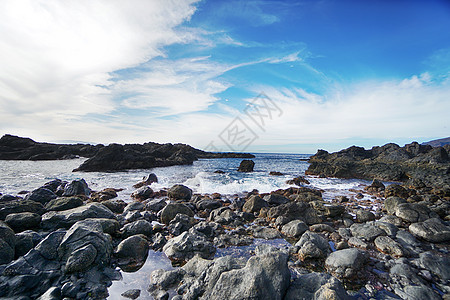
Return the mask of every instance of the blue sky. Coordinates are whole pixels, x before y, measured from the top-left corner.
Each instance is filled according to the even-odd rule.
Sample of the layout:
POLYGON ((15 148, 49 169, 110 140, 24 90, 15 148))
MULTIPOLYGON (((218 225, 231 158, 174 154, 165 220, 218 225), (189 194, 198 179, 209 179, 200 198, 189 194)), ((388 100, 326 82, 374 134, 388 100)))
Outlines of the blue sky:
POLYGON ((314 153, 319 147, 333 151, 353 145, 368 147, 393 142, 401 144, 450 136, 450 3, 446 1, 339 1, 335 0, 311 1, 173 1, 155 0, 107 1, 7 0, 0 3, 0 132, 30 137, 40 141, 82 141, 96 143, 184 142, 203 149, 229 151, 314 153))

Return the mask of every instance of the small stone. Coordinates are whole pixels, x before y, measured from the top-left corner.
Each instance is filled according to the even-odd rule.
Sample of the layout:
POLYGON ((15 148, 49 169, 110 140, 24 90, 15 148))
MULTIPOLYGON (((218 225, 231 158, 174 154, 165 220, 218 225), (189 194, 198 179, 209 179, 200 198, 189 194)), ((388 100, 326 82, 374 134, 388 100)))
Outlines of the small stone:
POLYGON ((141 294, 141 290, 139 289, 130 289, 132 290, 127 290, 127 291, 121 294, 121 296, 131 299, 135 299, 139 298, 140 294, 141 294))

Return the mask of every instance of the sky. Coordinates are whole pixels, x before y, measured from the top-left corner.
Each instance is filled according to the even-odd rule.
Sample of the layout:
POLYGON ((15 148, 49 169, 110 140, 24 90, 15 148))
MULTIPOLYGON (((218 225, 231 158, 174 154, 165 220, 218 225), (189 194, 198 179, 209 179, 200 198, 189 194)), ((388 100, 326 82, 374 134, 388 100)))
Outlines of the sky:
POLYGON ((354 145, 367 147, 393 142, 403 145, 415 141, 421 142, 450 136, 450 1, 378 0, 370 1, 348 0, 288 1, 180 0, 4 0, 0 2, 0 134, 13 134, 47 142, 140 143, 151 141, 162 143, 186 143, 198 148, 214 151, 313 153, 319 148, 334 151, 354 145))

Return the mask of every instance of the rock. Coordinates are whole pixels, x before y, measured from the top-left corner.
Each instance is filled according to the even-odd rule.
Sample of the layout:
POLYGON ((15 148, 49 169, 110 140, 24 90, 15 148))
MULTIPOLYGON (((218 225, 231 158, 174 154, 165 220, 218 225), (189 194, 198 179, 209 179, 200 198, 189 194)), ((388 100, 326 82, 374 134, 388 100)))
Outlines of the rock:
POLYGON ((144 235, 134 235, 124 240, 119 244, 114 252, 115 256, 119 259, 118 264, 121 269, 126 272, 134 272, 140 269, 144 264, 147 258, 149 249, 149 244, 144 235))
POLYGON ((14 251, 14 247, 10 247, 12 246, 5 241, 5 240, 0 238, 0 265, 9 263, 10 262, 14 259, 15 252, 14 251))
POLYGON ((169 224, 172 219, 174 219, 177 214, 184 214, 190 217, 193 217, 194 215, 193 211, 187 206, 183 204, 179 203, 169 203, 162 209, 160 219, 161 217, 161 222, 165 224, 169 224))
POLYGON ((16 259, 24 255, 29 251, 32 249, 41 241, 42 237, 36 232, 29 230, 16 234, 15 256, 16 259))
POLYGON ((37 300, 57 300, 61 299, 61 288, 57 287, 50 287, 45 293, 40 296, 37 300))
MULTIPOLYGON (((75 268, 79 271, 85 271, 87 267, 91 267, 94 265, 100 265, 100 266, 109 264, 112 250, 112 240, 110 235, 104 233, 100 223, 89 220, 76 222, 65 234, 58 248, 58 255, 61 260, 66 263, 73 262, 79 262, 80 259, 93 262, 89 264, 83 264, 84 269, 75 268), (89 249, 89 256, 84 257, 80 249, 89 249), (92 259, 93 253, 92 247, 86 248, 85 247, 91 245, 96 249, 96 255, 92 259)), ((71 270, 66 267, 66 272, 71 270)))
POLYGON ((381 181, 377 179, 373 179, 372 183, 364 189, 367 191, 372 192, 377 192, 385 190, 385 186, 381 181))
POLYGON ((387 235, 391 237, 395 237, 398 231, 398 227, 395 225, 390 223, 378 221, 374 223, 374 225, 386 232, 387 235))
POLYGON ((275 239, 282 238, 281 234, 275 229, 273 228, 263 227, 257 226, 257 227, 253 229, 253 236, 256 238, 260 238, 268 240, 271 239, 275 239))
POLYGON ((0 222, 0 239, 5 241, 12 249, 14 249, 16 242, 16 237, 14 231, 5 223, 1 221, 0 222))
POLYGON ((195 219, 184 214, 177 214, 174 219, 171 220, 169 224, 168 229, 171 234, 175 236, 177 236, 184 232, 189 230, 195 223, 195 219))
POLYGON ((121 294, 122 297, 131 299, 135 299, 139 298, 140 294, 141 294, 141 290, 137 289, 131 289, 126 291, 121 294))
MULTIPOLYGON (((361 239, 354 237, 352 237, 348 239, 348 245, 353 247, 362 249, 366 250, 368 248, 368 244, 361 240, 361 239)), ((348 248, 347 246, 346 248, 348 248)))
POLYGON ((392 256, 395 257, 399 257, 404 256, 405 253, 399 243, 395 242, 394 240, 389 237, 385 236, 378 236, 374 241, 376 247, 379 251, 392 256))
POLYGON ((60 197, 50 201, 45 205, 45 209, 48 211, 61 211, 70 209, 78 207, 83 205, 83 200, 82 200, 78 197, 60 197))
POLYGON ((365 223, 359 224, 355 223, 350 226, 350 229, 353 236, 368 241, 372 241, 377 237, 381 235, 386 235, 386 233, 381 229, 376 226, 372 223, 365 223))
POLYGON ((106 188, 98 192, 91 192, 90 197, 91 200, 95 202, 101 202, 116 198, 118 196, 117 192, 119 192, 123 190, 123 189, 106 188))
POLYGON ((57 195, 52 191, 48 189, 42 187, 37 189, 26 195, 25 200, 33 201, 38 202, 44 205, 51 200, 57 198, 57 195))
POLYGON ((107 207, 102 204, 98 203, 90 203, 83 206, 63 211, 52 211, 45 213, 42 217, 41 226, 46 229, 65 228, 70 227, 78 221, 83 220, 89 218, 102 218, 115 219, 114 213, 110 211, 107 207))
POLYGON ((16 232, 21 232, 30 229, 34 229, 39 228, 41 220, 41 216, 39 214, 27 212, 22 213, 10 214, 6 217, 5 222, 16 232))
POLYGON ((256 256, 251 257, 244 268, 239 269, 235 269, 222 273, 212 289, 206 289, 204 296, 207 299, 267 299, 282 300, 288 288, 290 281, 290 272, 287 266, 287 255, 274 249, 264 252, 256 251, 256 256))
POLYGON ((250 160, 242 160, 240 164, 238 170, 238 172, 253 172, 254 166, 255 165, 254 161, 250 160))
POLYGON ((0 203, 0 220, 5 220, 6 216, 12 213, 18 213, 27 212, 36 213, 42 215, 45 211, 44 207, 41 203, 29 200, 23 200, 19 201, 15 201, 3 203, 0 203))
POLYGON ((365 210, 361 210, 361 209, 356 211, 356 215, 358 222, 363 223, 370 221, 374 221, 375 220, 375 216, 371 211, 365 210))
POLYGON ((211 259, 214 255, 216 250, 212 243, 207 240, 206 238, 201 235, 196 235, 189 232, 185 232, 180 235, 169 240, 163 248, 163 251, 170 260, 177 262, 181 262, 187 260, 191 258, 197 254, 206 259, 211 259))
POLYGON ((95 260, 97 253, 96 248, 91 244, 86 245, 86 246, 79 248, 72 253, 67 260, 65 268, 65 273, 72 273, 87 270, 95 260))
POLYGON ((440 300, 441 298, 437 292, 434 292, 434 290, 428 287, 422 285, 418 286, 409 285, 401 289, 397 289, 396 288, 395 293, 401 297, 401 299, 416 300, 421 300, 425 299, 434 300, 440 300))
POLYGON ((395 213, 396 216, 407 222, 413 223, 418 222, 422 222, 430 218, 437 217, 437 214, 433 212, 427 207, 425 205, 414 203, 402 203, 397 206, 395 213))
POLYGON ((298 300, 311 299, 324 300, 328 299, 343 300, 350 299, 350 298, 339 280, 326 273, 317 273, 313 272, 305 275, 300 276, 292 282, 288 289, 284 300, 298 300))
POLYGON ((155 199, 148 201, 145 205, 145 209, 148 210, 155 211, 153 212, 158 212, 164 208, 167 204, 165 199, 155 199))
POLYGON ((142 201, 148 199, 152 197, 154 193, 152 189, 148 186, 143 186, 139 188, 136 191, 131 194, 131 197, 137 200, 142 201))
POLYGON ((367 262, 367 257, 366 253, 358 249, 352 248, 348 248, 350 249, 339 250, 331 253, 328 257, 325 262, 325 266, 328 272, 329 272, 334 276, 340 279, 350 279, 354 278, 367 262))
POLYGON ((302 186, 302 184, 310 184, 310 183, 307 179, 302 176, 297 176, 299 177, 296 177, 291 180, 286 181, 287 184, 294 184, 300 186, 302 186))
POLYGON ((89 189, 87 184, 84 179, 80 179, 82 180, 74 180, 71 182, 65 185, 63 195, 61 196, 66 197, 80 195, 90 196, 91 190, 89 189))
POLYGON ((141 234, 147 237, 151 237, 153 231, 152 228, 152 224, 149 222, 145 220, 137 220, 137 221, 127 224, 122 228, 122 237, 125 238, 135 235, 141 234))
POLYGON ((282 227, 281 232, 285 235, 292 237, 298 238, 304 233, 308 230, 308 226, 302 221, 298 220, 293 220, 286 224, 282 227))
POLYGON ((203 198, 195 203, 197 210, 213 210, 222 207, 222 202, 218 200, 207 198, 203 198))
POLYGON ((264 199, 269 205, 274 206, 275 206, 283 204, 290 202, 291 201, 287 198, 283 196, 278 194, 273 193, 264 197, 264 199))
POLYGON ((447 256, 441 256, 435 255, 431 252, 423 252, 425 253, 420 253, 419 258, 419 266, 429 271, 439 277, 442 281, 446 282, 446 281, 450 280, 450 258, 447 256))
POLYGON ((387 212, 391 215, 395 214, 396 211, 399 204, 406 203, 406 200, 403 199, 398 197, 387 197, 384 202, 384 205, 387 212))
POLYGON ((404 199, 408 198, 409 195, 407 190, 400 185, 398 184, 391 184, 386 188, 384 193, 386 198, 393 196, 394 197, 404 198, 404 199))
POLYGON ((344 214, 345 210, 345 207, 341 205, 337 205, 333 204, 331 205, 324 205, 324 213, 323 211, 324 216, 326 216, 332 218, 340 217, 344 214))
POLYGON ((169 198, 173 199, 182 200, 190 200, 192 196, 192 190, 189 188, 183 185, 178 184, 173 186, 168 190, 168 194, 169 198))
POLYGON ((150 174, 142 179, 144 180, 132 186, 135 188, 139 188, 146 185, 150 185, 155 182, 157 183, 158 181, 158 179, 156 175, 157 174, 151 173, 150 174))
POLYGON ((115 200, 107 200, 102 202, 102 204, 112 211, 114 213, 119 214, 123 213, 124 209, 127 205, 123 200, 117 200, 113 199, 115 200))
POLYGON ((66 233, 66 231, 56 231, 51 233, 40 242, 35 248, 35 250, 39 252, 42 256, 48 260, 53 260, 57 259, 58 255, 58 248, 66 233))
POLYGON ((309 231, 306 231, 301 237, 299 241, 294 246, 301 248, 298 252, 302 260, 313 258, 323 258, 327 257, 327 256, 330 251, 330 247, 328 243, 327 239, 320 235, 309 231))
POLYGON ((283 176, 284 174, 280 172, 276 171, 270 171, 269 174, 271 176, 283 176))
POLYGON ((244 212, 253 213, 259 213, 260 209, 268 206, 268 203, 258 196, 256 195, 252 195, 244 204, 242 209, 244 212))
POLYGON ((311 225, 316 224, 321 222, 321 219, 317 215, 316 211, 307 203, 301 202, 291 202, 270 208, 267 213, 267 217, 272 218, 276 218, 280 216, 285 217, 288 221, 295 220, 303 220, 306 224, 311 225))
POLYGON ((395 216, 391 215, 386 215, 379 219, 378 222, 380 222, 392 224, 398 227, 398 226, 402 226, 402 220, 399 218, 395 216))
POLYGON ((327 224, 314 224, 309 227, 309 230, 313 232, 328 232, 332 233, 336 230, 334 228, 327 224))
POLYGON ((409 225, 409 231, 415 236, 423 239, 429 242, 437 243, 441 243, 450 241, 450 227, 437 218, 432 218, 422 222, 416 223, 409 225))

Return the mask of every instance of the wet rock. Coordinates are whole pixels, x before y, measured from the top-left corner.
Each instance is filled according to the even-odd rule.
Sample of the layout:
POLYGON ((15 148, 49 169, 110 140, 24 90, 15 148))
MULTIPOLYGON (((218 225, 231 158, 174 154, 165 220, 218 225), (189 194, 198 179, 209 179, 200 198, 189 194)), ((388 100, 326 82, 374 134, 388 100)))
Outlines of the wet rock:
POLYGON ((304 233, 308 230, 308 226, 302 221, 298 220, 294 220, 282 226, 281 232, 285 235, 292 237, 298 238, 304 233))
POLYGON ((276 171, 270 171, 269 174, 271 176, 283 176, 284 174, 280 172, 276 171))
POLYGON ((207 240, 204 236, 200 235, 193 234, 189 232, 185 232, 180 235, 169 240, 163 248, 163 252, 165 253, 167 257, 174 261, 178 261, 179 262, 187 260, 191 258, 197 254, 206 259, 211 259, 214 255, 216 250, 212 243, 207 240))
POLYGON ((254 166, 255 165, 254 161, 250 160, 242 160, 240 164, 238 170, 238 172, 253 172, 254 166))
POLYGON ((403 203, 406 203, 406 200, 403 199, 398 197, 387 197, 384 202, 384 205, 387 212, 391 215, 395 214, 396 210, 397 210, 397 206, 403 203))
POLYGON ((330 247, 326 238, 319 234, 308 231, 306 231, 301 237, 299 241, 294 245, 300 248, 298 252, 302 260, 308 259, 323 258, 327 257, 327 256, 330 251, 330 247))
POLYGON ((450 241, 450 226, 447 225, 438 218, 432 218, 422 222, 416 223, 409 225, 409 231, 414 235, 427 241, 435 243, 447 242, 450 241))
POLYGON ((152 173, 151 172, 148 176, 144 177, 142 181, 132 186, 135 188, 139 188, 146 185, 150 185, 155 182, 157 183, 158 182, 158 178, 157 178, 156 174, 152 173))
POLYGON ((273 194, 266 195, 264 198, 264 199, 269 205, 274 206, 275 206, 283 204, 290 202, 291 201, 287 198, 283 196, 278 194, 272 193, 273 194))
POLYGON ((340 279, 351 279, 355 277, 359 271, 363 268, 367 261, 367 257, 366 253, 358 249, 352 248, 348 248, 350 249, 339 250, 331 253, 328 257, 325 262, 326 269, 334 276, 340 279))
POLYGON ((158 212, 164 208, 167 204, 165 199, 155 199, 148 201, 145 205, 145 209, 148 210, 156 212, 158 212))
POLYGON ((84 179, 80 179, 82 180, 74 180, 71 182, 65 185, 63 194, 61 195, 64 197, 68 197, 72 196, 81 195, 90 196, 88 195, 92 192, 91 191, 88 186, 84 179))
POLYGON ((98 203, 90 203, 83 206, 63 211, 52 211, 45 213, 42 217, 41 226, 46 229, 64 228, 68 228, 74 224, 78 221, 83 220, 89 218, 104 218, 115 219, 114 213, 110 211, 107 207, 102 204, 98 203))
POLYGON ((3 203, 0 203, 0 220, 5 220, 6 216, 12 213, 18 213, 27 212, 36 213, 42 215, 45 211, 44 207, 41 203, 29 200, 23 200, 19 201, 15 201, 3 203))
POLYGON ((427 207, 425 205, 414 203, 402 203, 397 206, 395 213, 395 215, 405 221, 412 223, 418 222, 422 222, 430 218, 437 217, 437 214, 433 212, 427 207))
POLYGON ((259 213, 260 209, 268 206, 268 203, 257 195, 252 195, 244 204, 242 209, 243 209, 244 212, 253 213, 259 213))
POLYGON ((211 212, 208 219, 215 222, 222 224, 228 224, 232 222, 236 219, 237 216, 235 212, 233 211, 228 207, 222 207, 211 211, 211 212))
POLYGON ((379 251, 392 256, 395 257, 399 257, 404 256, 405 253, 399 243, 395 242, 394 240, 389 237, 385 236, 378 236, 374 241, 376 247, 379 251))
POLYGON ((190 200, 192 196, 192 190, 189 188, 183 185, 178 184, 173 186, 168 190, 168 194, 169 198, 173 199, 184 200, 190 200))
POLYGON ((57 300, 61 299, 61 288, 57 287, 50 287, 45 293, 40 296, 37 300, 57 300))
POLYGON ((310 183, 307 179, 302 176, 297 176, 299 177, 296 177, 291 180, 287 180, 286 183, 289 184, 294 184, 300 186, 302 186, 302 184, 310 184, 310 183))
POLYGON ((350 298, 339 280, 326 273, 317 273, 313 272, 305 275, 300 276, 291 283, 284 298, 286 300, 296 300, 311 299, 324 300, 328 299, 343 300, 350 299, 350 298))
POLYGON ((50 201, 45 205, 45 209, 48 211, 61 211, 70 209, 78 207, 83 205, 83 200, 78 197, 60 197, 50 201))
POLYGON ((21 213, 11 214, 10 214, 6 217, 5 222, 16 232, 21 232, 30 229, 35 229, 40 227, 41 217, 41 215, 34 213, 26 212, 21 213))
POLYGON ((145 208, 145 204, 141 202, 137 201, 129 203, 128 203, 124 210, 125 213, 132 211, 143 211, 145 208))
POLYGON ((364 223, 369 221, 373 221, 375 220, 375 216, 371 211, 365 210, 357 210, 356 213, 357 221, 361 223, 364 223))
POLYGON ((44 188, 39 188, 29 193, 25 198, 25 200, 33 201, 38 202, 44 205, 50 201, 51 200, 57 198, 57 195, 52 191, 48 189, 44 188))
POLYGON ((268 240, 282 238, 281 234, 277 230, 273 228, 263 227, 258 226, 252 230, 253 232, 253 236, 256 238, 260 238, 268 240))
POLYGON ((190 217, 193 217, 194 215, 193 211, 187 206, 185 204, 177 203, 169 203, 162 209, 160 218, 162 223, 167 224, 169 224, 172 219, 174 219, 177 214, 184 214, 190 217))
POLYGON ((386 233, 381 229, 376 226, 372 223, 365 223, 359 224, 355 223, 350 226, 350 229, 353 236, 368 241, 372 241, 377 237, 381 235, 386 235, 386 233))
POLYGON ((407 190, 400 185, 398 184, 392 184, 386 187, 384 194, 385 192, 385 197, 387 198, 392 196, 406 199, 409 195, 407 190))
POLYGON ((121 229, 123 238, 127 238, 131 236, 141 234, 147 237, 151 237, 153 231, 152 228, 152 224, 149 222, 145 220, 137 220, 137 221, 127 224, 121 229))
POLYGON ((149 186, 143 186, 139 188, 136 191, 131 194, 131 197, 140 201, 142 201, 150 198, 153 197, 154 192, 153 191, 149 186))
POLYGON ((125 298, 131 299, 135 299, 139 298, 140 294, 141 294, 141 290, 137 289, 131 289, 122 293, 121 296, 125 298))
POLYGON ((117 247, 114 252, 114 256, 118 259, 118 264, 121 269, 126 272, 133 272, 139 270, 144 264, 147 258, 149 249, 149 244, 144 235, 134 235, 122 241, 117 247))
POLYGON ((307 224, 310 225, 316 224, 321 222, 320 218, 318 217, 316 212, 308 203, 300 202, 292 202, 284 204, 274 207, 273 207, 268 210, 267 215, 270 218, 276 218, 280 216, 286 217, 285 218, 290 221, 293 220, 301 220, 307 224))
POLYGON ((102 202, 103 205, 109 209, 114 213, 119 214, 123 213, 124 209, 127 205, 123 200, 111 199, 113 200, 107 200, 102 202))

